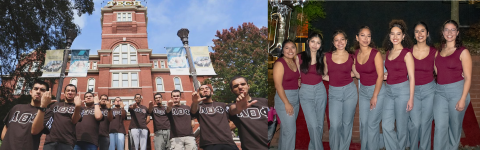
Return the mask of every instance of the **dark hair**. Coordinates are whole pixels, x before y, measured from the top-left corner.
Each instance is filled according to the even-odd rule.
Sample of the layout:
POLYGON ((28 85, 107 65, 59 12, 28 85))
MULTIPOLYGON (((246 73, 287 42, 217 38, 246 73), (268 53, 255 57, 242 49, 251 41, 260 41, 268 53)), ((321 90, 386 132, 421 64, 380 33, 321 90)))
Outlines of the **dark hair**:
POLYGON ((135 94, 134 99, 135 99, 137 95, 140 95, 140 99, 141 98, 141 94, 137 94, 139 93, 135 94))
MULTIPOLYGON (((428 26, 424 22, 420 21, 421 22, 417 22, 414 26, 414 34, 415 36, 415 28, 420 25, 422 25, 426 30, 428 35, 426 39, 426 44, 431 47, 433 46, 433 44, 430 37, 429 32, 428 26)), ((415 44, 417 44, 417 40, 416 39, 414 35, 414 45, 415 44)))
POLYGON ((171 92, 171 96, 173 96, 173 93, 176 92, 180 93, 180 97, 181 95, 181 91, 177 89, 176 89, 171 92))
POLYGON ((383 46, 385 49, 385 51, 389 51, 393 48, 393 44, 390 40, 390 35, 389 37, 392 28, 395 27, 396 27, 400 28, 405 37, 402 39, 401 43, 404 48, 408 48, 408 49, 412 48, 413 44, 413 43, 410 37, 407 32, 407 28, 406 23, 402 20, 392 20, 389 24, 389 31, 385 38, 383 42, 383 46))
POLYGON ((100 98, 104 96, 107 97, 108 100, 108 96, 106 94, 102 94, 100 97, 100 98))
MULTIPOLYGON (((459 26, 457 22, 453 20, 447 20, 443 25, 441 29, 441 47, 439 48, 438 49, 440 53, 442 51, 443 47, 446 43, 446 39, 445 39, 442 31, 444 30, 446 24, 450 23, 454 25, 457 29, 458 32, 459 30, 459 26)), ((459 33, 456 38, 455 41, 455 47, 458 48, 464 45, 463 44, 463 43, 460 37, 460 33, 459 33)))
MULTIPOLYGON (((333 33, 332 40, 334 42, 335 35, 336 36, 339 34, 343 34, 344 37, 346 41, 346 45, 345 48, 346 48, 345 50, 349 53, 350 53, 352 52, 347 49, 348 45, 348 40, 347 36, 345 32, 341 30, 337 30, 333 33)), ((332 52, 336 51, 336 48, 334 44, 332 44, 332 46, 329 52, 332 53, 332 52)))
POLYGON ((87 94, 91 94, 93 96, 95 95, 91 92, 87 92, 84 94, 84 98, 85 98, 87 94))
POLYGON ((162 98, 164 97, 161 95, 162 94, 158 92, 154 94, 154 99, 155 97, 155 96, 160 95, 161 99, 162 98))
POLYGON ((65 92, 67 87, 72 86, 75 88, 75 92, 77 93, 77 87, 73 84, 69 84, 65 86, 64 91, 65 92))
POLYGON ((118 99, 117 98, 121 100, 121 98, 120 97, 116 97, 114 100, 118 99))
MULTIPOLYGON (((355 35, 360 36, 359 33, 364 29, 368 29, 372 34, 372 30, 367 26, 361 26, 359 29, 358 33, 355 35)), ((356 50, 360 48, 360 44, 356 39, 354 42, 354 49, 356 50)), ((375 44, 373 40, 371 40, 369 45, 368 46, 372 48, 376 48, 375 44)))
POLYGON ((49 91, 49 84, 41 80, 35 80, 32 86, 32 87, 36 84, 44 85, 46 87, 46 91, 49 91))
POLYGON ((282 48, 281 48, 279 52, 278 50, 279 55, 278 53, 278 57, 283 57, 284 56, 283 51, 284 48, 286 44, 290 42, 294 44, 295 48, 296 47, 295 42, 293 40, 287 39, 283 41, 282 44, 282 48))
POLYGON ((243 78, 247 83, 248 85, 248 81, 245 77, 238 75, 233 77, 232 77, 229 84, 231 89, 233 89, 233 81, 240 78, 243 78))
POLYGON ((309 43, 312 38, 317 37, 320 39, 321 44, 319 49, 317 50, 316 55, 316 73, 319 75, 323 75, 324 70, 323 57, 323 52, 322 54, 323 46, 323 38, 319 33, 315 32, 314 32, 309 35, 306 45, 306 47, 305 51, 300 53, 301 54, 302 64, 300 64, 300 71, 306 74, 308 73, 310 67, 311 59, 311 54, 310 50, 309 43))

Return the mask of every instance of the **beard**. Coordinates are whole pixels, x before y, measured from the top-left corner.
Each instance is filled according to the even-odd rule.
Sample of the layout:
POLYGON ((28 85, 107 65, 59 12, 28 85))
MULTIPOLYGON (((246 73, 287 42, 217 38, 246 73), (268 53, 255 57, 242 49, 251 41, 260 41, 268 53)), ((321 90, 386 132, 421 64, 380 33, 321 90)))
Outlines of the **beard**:
POLYGON ((200 94, 200 97, 203 98, 207 98, 207 99, 211 98, 212 95, 211 94, 207 95, 204 95, 200 94))
POLYGON ((101 107, 106 107, 106 104, 100 104, 101 107))
POLYGON ((118 105, 114 105, 117 107, 120 107, 119 103, 118 105))

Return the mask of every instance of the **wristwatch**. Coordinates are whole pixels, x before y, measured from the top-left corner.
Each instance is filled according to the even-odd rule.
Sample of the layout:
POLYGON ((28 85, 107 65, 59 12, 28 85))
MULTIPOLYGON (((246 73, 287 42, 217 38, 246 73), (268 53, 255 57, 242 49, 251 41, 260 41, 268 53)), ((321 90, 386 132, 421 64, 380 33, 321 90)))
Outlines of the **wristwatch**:
POLYGON ((99 103, 94 103, 94 105, 99 105, 99 103))
POLYGON ((43 112, 46 112, 47 108, 37 107, 36 108, 43 112))

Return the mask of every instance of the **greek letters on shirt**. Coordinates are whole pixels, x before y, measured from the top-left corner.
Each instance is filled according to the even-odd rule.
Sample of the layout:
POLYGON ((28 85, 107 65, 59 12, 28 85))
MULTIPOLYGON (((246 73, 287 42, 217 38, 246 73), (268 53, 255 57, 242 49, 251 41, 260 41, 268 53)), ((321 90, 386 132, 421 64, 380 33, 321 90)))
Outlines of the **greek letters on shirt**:
POLYGON ((82 111, 84 115, 94 115, 94 109, 86 109, 88 110, 84 110, 82 111))
POLYGON ((116 110, 112 111, 113 115, 114 116, 121 115, 121 110, 116 110))
POLYGON ((137 108, 133 109, 135 111, 133 112, 142 113, 146 113, 146 110, 141 108, 137 108))
POLYGON ((102 111, 101 111, 103 115, 103 116, 107 116, 108 114, 108 110, 104 110, 102 111))
POLYGON ((259 119, 263 116, 263 117, 267 117, 268 113, 268 107, 257 108, 255 107, 250 107, 240 112, 242 113, 237 114, 237 117, 242 118, 259 119))
POLYGON ((217 113, 222 114, 226 112, 228 113, 229 112, 229 108, 227 105, 226 110, 222 106, 208 107, 200 106, 199 113, 204 114, 213 114, 217 113))
POLYGON ((161 110, 157 108, 154 108, 153 113, 156 114, 161 115, 165 115, 165 113, 166 115, 165 110, 161 110))
POLYGON ((172 108, 171 112, 172 110, 172 115, 190 115, 190 111, 189 109, 179 108, 172 108))
POLYGON ((66 113, 73 114, 75 109, 75 107, 73 106, 58 106, 58 105, 54 107, 53 110, 54 113, 66 113))
POLYGON ((13 122, 17 122, 21 124, 32 123, 33 123, 34 118, 36 117, 37 113, 34 114, 30 113, 22 113, 20 116, 20 111, 16 111, 13 115, 11 121, 10 119, 9 123, 13 122))

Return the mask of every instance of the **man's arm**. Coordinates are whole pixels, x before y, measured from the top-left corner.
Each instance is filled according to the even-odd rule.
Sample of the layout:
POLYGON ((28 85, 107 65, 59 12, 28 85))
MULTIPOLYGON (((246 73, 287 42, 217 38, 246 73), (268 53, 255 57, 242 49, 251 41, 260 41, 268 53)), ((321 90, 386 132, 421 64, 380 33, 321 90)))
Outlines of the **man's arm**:
POLYGON ((74 101, 75 107, 74 112, 72 116, 72 123, 75 124, 78 122, 79 122, 80 118, 82 117, 80 113, 81 113, 82 109, 81 107, 82 103, 81 105, 82 99, 81 101, 80 96, 78 93, 77 95, 74 99, 74 101))
POLYGON ((169 100, 167 103, 167 106, 166 113, 170 113, 172 109, 173 105, 173 100, 169 100))
POLYGON ((198 106, 199 102, 204 100, 205 98, 206 100, 206 97, 202 98, 199 98, 199 94, 196 92, 195 91, 192 95, 191 113, 191 114, 195 115, 196 114, 198 110, 198 106))
POLYGON ((4 139, 5 135, 7 131, 7 127, 5 124, 4 127, 2 131, 1 138, 2 142, 4 139))
POLYGON ((149 104, 148 111, 147 109, 148 114, 151 114, 153 110, 153 108, 154 106, 152 101, 150 101, 149 104))
POLYGON ((245 109, 249 107, 257 102, 257 100, 253 100, 252 102, 247 102, 249 101, 246 96, 245 97, 243 93, 239 95, 236 100, 236 104, 234 104, 230 105, 230 109, 229 114, 231 115, 235 115, 242 112, 245 109))
POLYGON ((147 115, 146 120, 146 124, 148 124, 149 123, 151 119, 150 120, 150 115, 147 115))
POLYGON ((96 105, 94 105, 94 112, 95 118, 97 121, 101 121, 103 118, 103 114, 101 110, 100 109, 99 100, 98 95, 94 97, 94 104, 98 104, 96 105))
MULTIPOLYGON (((31 133, 32 135, 36 135, 40 133, 44 128, 44 122, 45 112, 44 112, 39 109, 37 112, 37 114, 32 124, 31 133)), ((47 91, 42 94, 40 107, 43 108, 47 108, 47 107, 51 102, 51 88, 47 91)))
POLYGON ((231 131, 232 130, 233 131, 236 127, 234 123, 231 121, 229 121, 229 126, 231 131))
POLYGON ((191 121, 192 130, 195 126, 195 120, 194 119, 192 120, 191 121))

